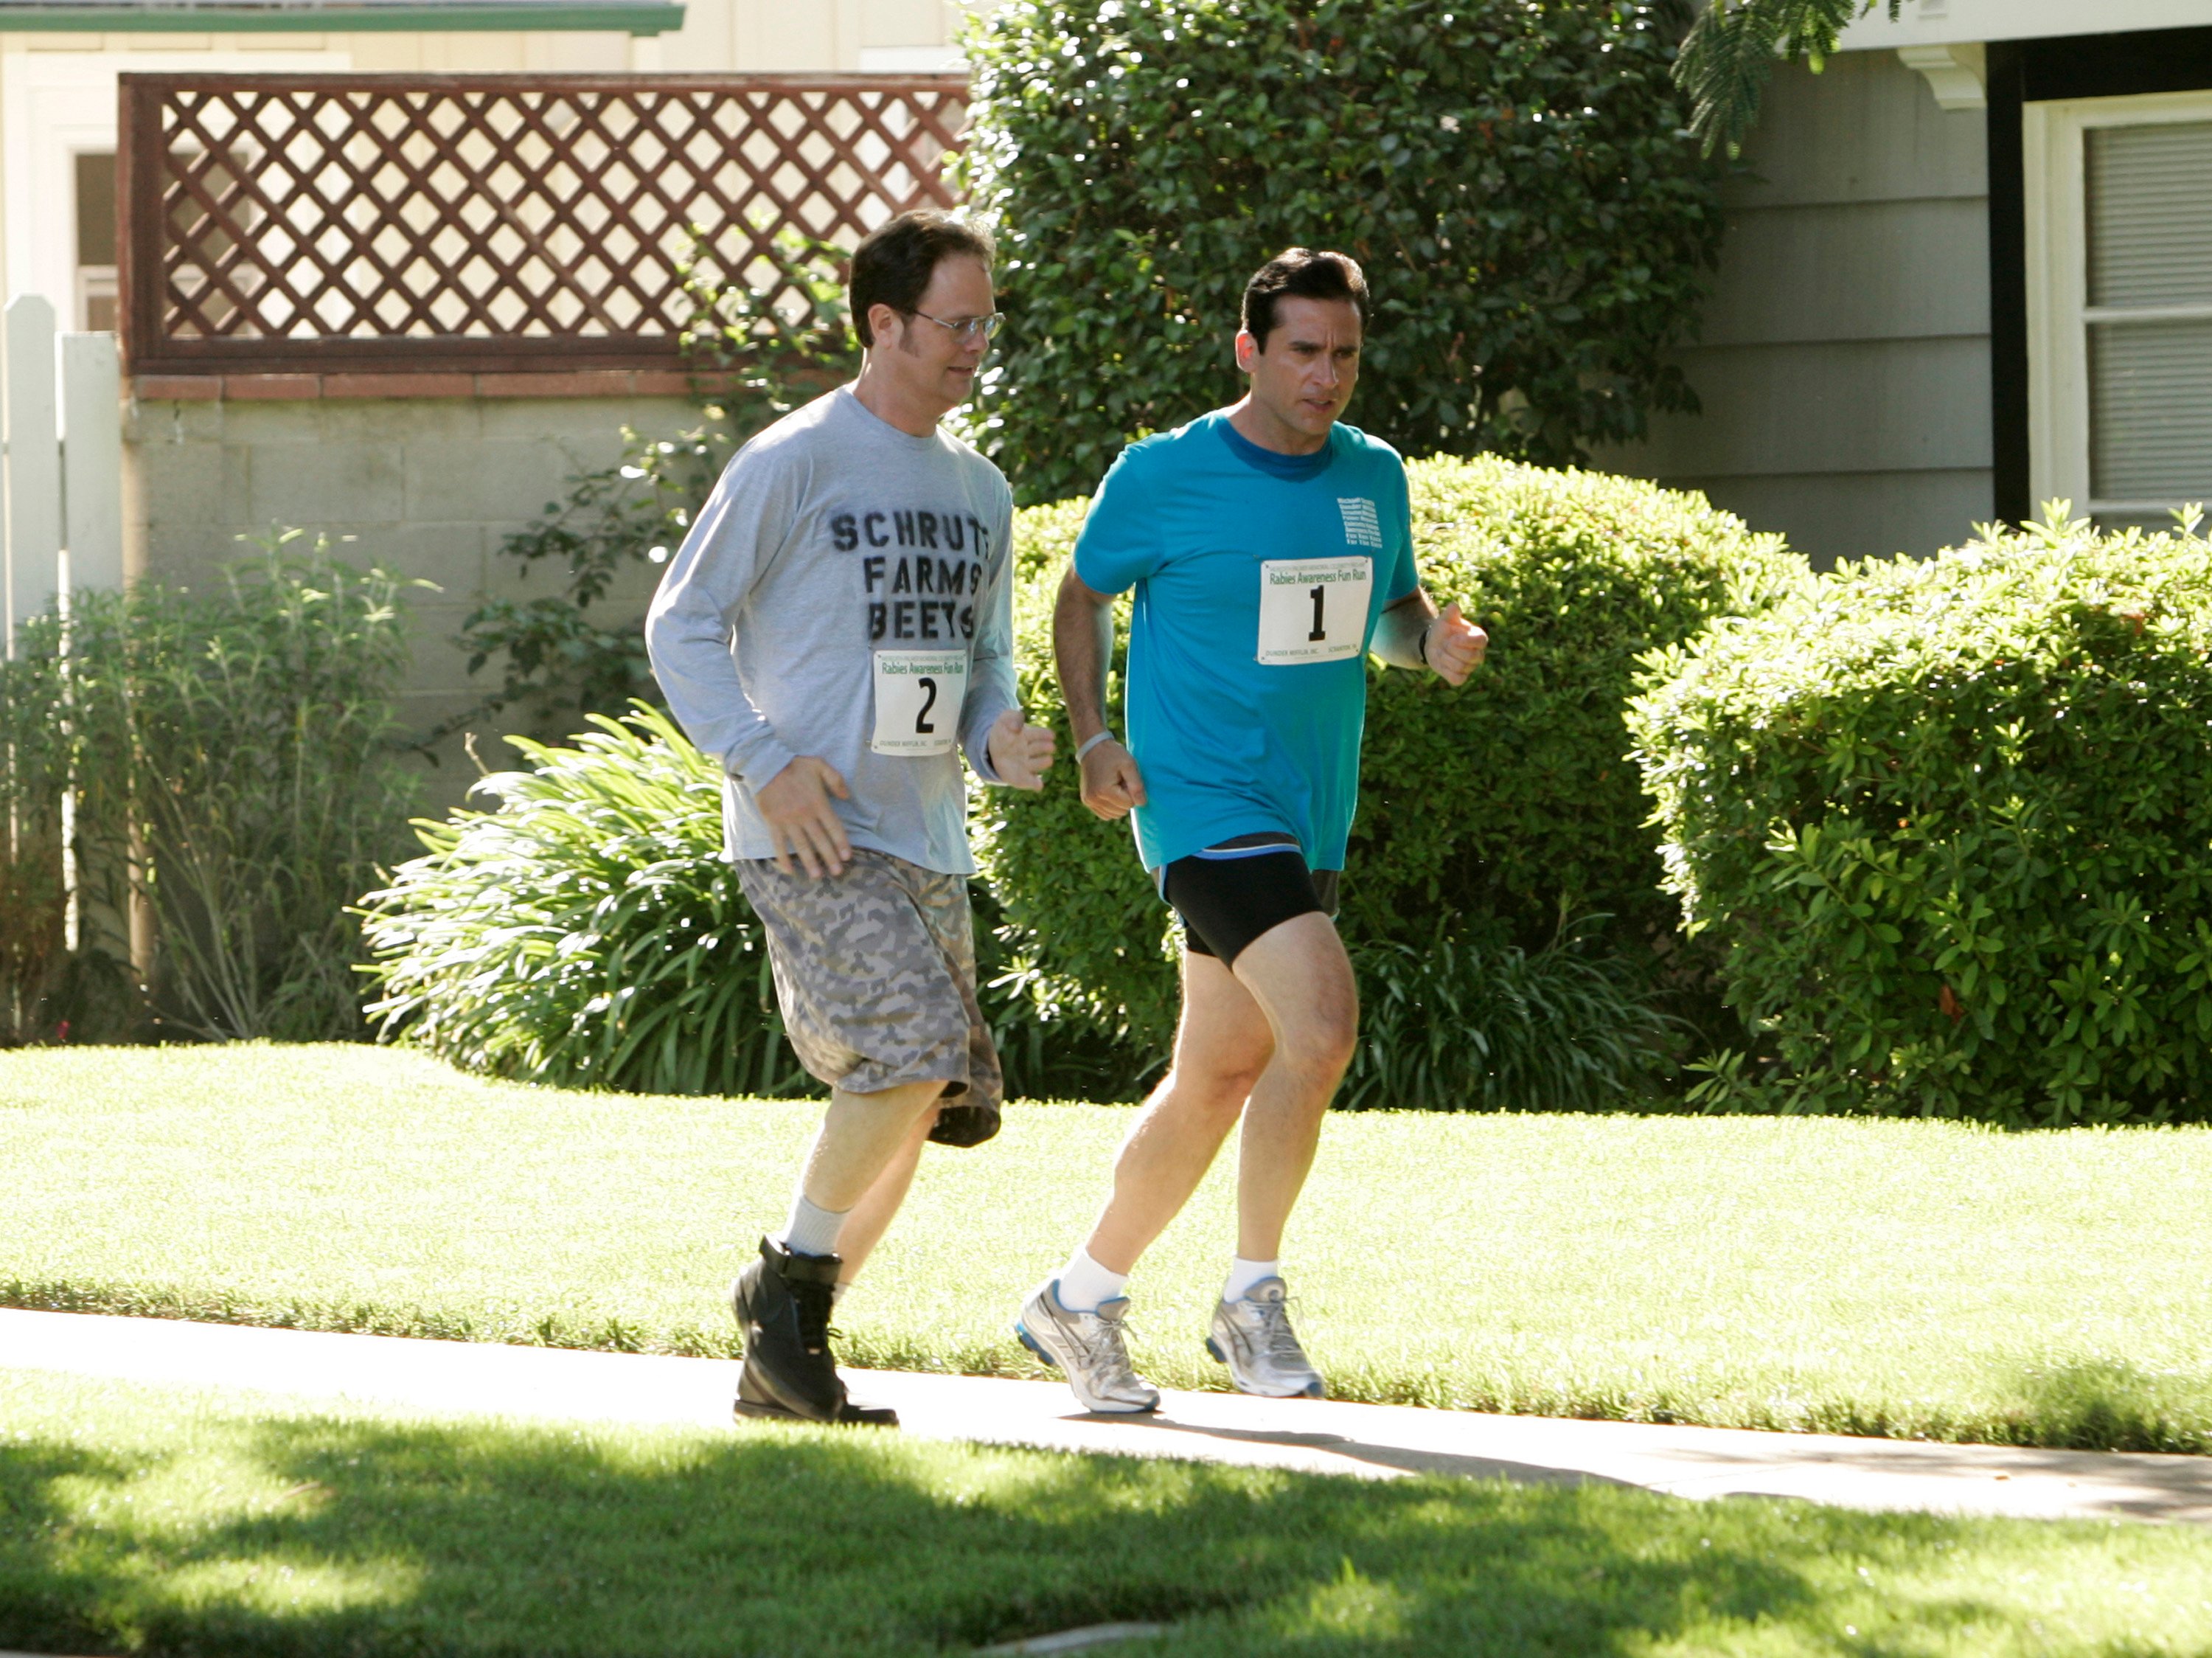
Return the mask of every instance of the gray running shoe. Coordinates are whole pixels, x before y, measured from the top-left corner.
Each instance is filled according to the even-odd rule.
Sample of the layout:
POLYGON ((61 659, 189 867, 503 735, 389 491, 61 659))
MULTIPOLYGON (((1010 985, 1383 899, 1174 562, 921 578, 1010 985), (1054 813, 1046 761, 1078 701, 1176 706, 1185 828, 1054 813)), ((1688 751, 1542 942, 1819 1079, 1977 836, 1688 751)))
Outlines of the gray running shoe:
POLYGON ((1213 1313, 1206 1348, 1213 1357, 1227 1365, 1235 1388, 1245 1393, 1262 1397, 1326 1397, 1325 1382, 1306 1356, 1288 1320, 1285 1286, 1281 1277, 1270 1277, 1255 1284, 1246 1297, 1235 1302, 1220 1301, 1213 1313))
POLYGON ((1073 1312, 1060 1302, 1057 1278, 1037 1289, 1024 1304, 1014 1331, 1028 1350, 1063 1371, 1080 1403, 1090 1411, 1103 1413, 1141 1413, 1158 1409, 1158 1392, 1134 1373, 1125 1346, 1123 1320, 1130 1303, 1126 1296, 1104 1301, 1095 1312, 1073 1312))

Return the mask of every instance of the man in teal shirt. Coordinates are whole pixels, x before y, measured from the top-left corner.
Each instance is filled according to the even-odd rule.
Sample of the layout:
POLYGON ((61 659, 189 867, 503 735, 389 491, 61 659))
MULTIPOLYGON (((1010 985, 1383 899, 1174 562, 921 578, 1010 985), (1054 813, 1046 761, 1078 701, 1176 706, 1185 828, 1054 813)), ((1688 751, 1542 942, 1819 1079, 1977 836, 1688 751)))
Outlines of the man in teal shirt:
POLYGON ((1480 661, 1487 638, 1451 607, 1440 614, 1417 582, 1403 463, 1389 446, 1338 422, 1356 384, 1368 296, 1359 266, 1344 254, 1293 247, 1263 266, 1247 286, 1235 353, 1251 387, 1241 402, 1127 448, 1100 487, 1061 588, 1054 621, 1057 667, 1077 741, 1085 802, 1108 820, 1134 814, 1139 856, 1184 926, 1183 1005, 1172 1065, 1119 1154, 1112 1195, 1085 1247, 1028 1299, 1017 1327, 1025 1344, 1060 1367, 1090 1410, 1147 1411, 1159 1397, 1130 1367, 1122 1338, 1126 1280, 1143 1252, 1182 1209, 1241 1117, 1237 1246, 1206 1343, 1242 1392, 1319 1397, 1326 1389, 1289 1324, 1279 1259, 1282 1233, 1315 1155, 1322 1116, 1354 1049, 1358 1003, 1351 968, 1332 918, 1356 797, 1368 654, 1460 684, 1480 661), (1126 747, 1105 727, 1103 695, 1114 595, 1133 588, 1126 747))

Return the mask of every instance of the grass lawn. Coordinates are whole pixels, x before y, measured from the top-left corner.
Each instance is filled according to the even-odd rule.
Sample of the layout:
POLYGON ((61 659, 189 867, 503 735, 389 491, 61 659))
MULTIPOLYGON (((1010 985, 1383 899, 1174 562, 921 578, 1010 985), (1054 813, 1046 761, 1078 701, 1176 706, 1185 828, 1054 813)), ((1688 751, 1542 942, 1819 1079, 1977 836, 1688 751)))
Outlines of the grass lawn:
POLYGON ((1768 1498, 1697 1503, 1604 1485, 1569 1490, 1431 1478, 1380 1484, 1261 1471, 920 1444, 888 1436, 758 1427, 727 1434, 545 1428, 297 1405, 0 1370, 0 1645, 41 1650, 288 1655, 520 1655, 538 1658, 905 1658, 1103 1621, 1162 1621, 1173 1629, 1115 1654, 1362 1655, 1686 1658, 1691 1655, 2106 1655, 2203 1652, 2212 1641, 2212 1537, 2197 1528, 1860 1515, 1768 1498))
MULTIPOLYGON (((1492 1410, 2002 1442, 2212 1451, 2212 1130, 2001 1134, 1948 1124, 1858 1120, 1376 1114, 1334 1117, 1287 1253, 1303 1328, 1339 1396, 1492 1410)), ((571 1094, 472 1080, 412 1054, 340 1045, 0 1052, 0 1301, 392 1332, 726 1354, 734 1340, 721 1289, 764 1228, 780 1220, 814 1106, 571 1094)), ((1037 1375, 1007 1331, 1020 1295, 1085 1234, 1129 1112, 1117 1107, 1019 1105, 998 1142, 974 1151, 932 1150, 906 1214, 841 1318, 848 1357, 870 1365, 1037 1375)), ((1200 1341, 1231 1241, 1228 1159, 1133 1285, 1135 1355, 1161 1384, 1220 1386, 1200 1341)))

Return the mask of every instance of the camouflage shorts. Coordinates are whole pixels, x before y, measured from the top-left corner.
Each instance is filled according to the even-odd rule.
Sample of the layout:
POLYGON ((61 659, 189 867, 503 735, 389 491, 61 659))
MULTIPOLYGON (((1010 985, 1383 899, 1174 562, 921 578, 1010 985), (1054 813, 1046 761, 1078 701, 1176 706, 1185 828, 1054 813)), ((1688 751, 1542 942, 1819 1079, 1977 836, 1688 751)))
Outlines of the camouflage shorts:
POLYGON ((848 1093, 868 1094, 915 1082, 939 1080, 947 1083, 932 1140, 955 1145, 979 1144, 998 1132, 1003 1085, 1000 1063, 977 1001, 972 927, 965 877, 936 873, 878 850, 858 849, 842 875, 819 880, 780 871, 772 860, 740 860, 735 864, 744 892, 763 925, 780 1006, 792 1048, 809 1074, 848 1093))

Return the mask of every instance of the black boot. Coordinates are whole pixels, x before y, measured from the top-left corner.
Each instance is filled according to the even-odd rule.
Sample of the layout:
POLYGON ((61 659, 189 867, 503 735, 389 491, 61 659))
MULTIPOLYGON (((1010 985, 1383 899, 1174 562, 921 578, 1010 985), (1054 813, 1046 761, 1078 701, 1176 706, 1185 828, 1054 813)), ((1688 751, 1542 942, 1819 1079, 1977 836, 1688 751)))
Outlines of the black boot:
POLYGON ((744 1332, 744 1355, 734 1410, 740 1416, 853 1424, 896 1426, 896 1411, 854 1404, 848 1398, 830 1353, 829 1322, 841 1260, 836 1255, 805 1255, 763 1238, 759 1259, 743 1270, 732 1290, 733 1308, 744 1332))

